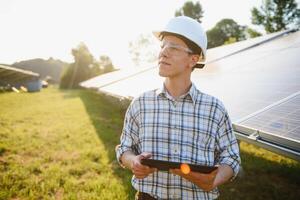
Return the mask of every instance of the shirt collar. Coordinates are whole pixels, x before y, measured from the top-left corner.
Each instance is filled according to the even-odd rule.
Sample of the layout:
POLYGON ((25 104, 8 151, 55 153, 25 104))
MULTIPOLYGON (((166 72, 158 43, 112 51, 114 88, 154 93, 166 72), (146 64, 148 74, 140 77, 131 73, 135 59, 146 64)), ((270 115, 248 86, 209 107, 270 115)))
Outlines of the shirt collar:
MULTIPOLYGON (((194 105, 195 105, 197 98, 197 89, 193 82, 189 90, 186 94, 182 95, 182 97, 185 96, 189 95, 190 96, 192 100, 194 105)), ((163 83, 162 87, 159 88, 155 91, 156 93, 157 98, 158 96, 171 97, 171 96, 166 89, 164 84, 163 83)))
POLYGON ((198 92, 196 87, 194 83, 192 83, 192 85, 189 91, 189 94, 194 104, 194 106, 197 100, 197 96, 198 92))

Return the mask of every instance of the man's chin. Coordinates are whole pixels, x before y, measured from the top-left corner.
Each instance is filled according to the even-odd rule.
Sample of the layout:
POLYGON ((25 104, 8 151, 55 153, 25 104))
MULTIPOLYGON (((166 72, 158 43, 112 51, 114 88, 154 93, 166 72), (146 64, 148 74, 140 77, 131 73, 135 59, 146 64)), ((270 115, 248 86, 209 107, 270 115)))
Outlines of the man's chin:
POLYGON ((159 65, 159 75, 162 77, 168 77, 169 76, 168 69, 165 68, 167 67, 163 65, 159 65))
POLYGON ((162 71, 163 70, 159 70, 159 76, 164 77, 168 77, 168 74, 167 73, 162 71))

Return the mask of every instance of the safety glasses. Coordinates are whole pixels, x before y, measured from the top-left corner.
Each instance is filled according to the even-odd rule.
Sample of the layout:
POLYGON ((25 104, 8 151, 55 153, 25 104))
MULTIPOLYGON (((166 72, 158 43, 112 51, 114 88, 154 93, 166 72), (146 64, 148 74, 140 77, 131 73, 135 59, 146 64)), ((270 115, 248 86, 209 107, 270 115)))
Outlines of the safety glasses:
POLYGON ((160 47, 161 47, 160 51, 163 52, 164 50, 167 54, 172 55, 178 55, 182 52, 185 52, 191 54, 194 52, 191 49, 181 46, 177 44, 171 43, 162 43, 160 47))

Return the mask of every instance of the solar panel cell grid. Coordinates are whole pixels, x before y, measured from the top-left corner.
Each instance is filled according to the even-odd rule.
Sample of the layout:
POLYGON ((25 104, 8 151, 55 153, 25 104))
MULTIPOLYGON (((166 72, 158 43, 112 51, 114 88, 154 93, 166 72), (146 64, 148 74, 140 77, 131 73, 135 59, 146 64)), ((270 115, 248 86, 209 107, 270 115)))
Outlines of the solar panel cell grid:
POLYGON ((300 92, 293 95, 282 102, 276 104, 268 108, 258 112, 254 115, 247 118, 240 122, 240 124, 258 130, 265 132, 274 134, 280 136, 282 136, 296 140, 300 142, 300 92))

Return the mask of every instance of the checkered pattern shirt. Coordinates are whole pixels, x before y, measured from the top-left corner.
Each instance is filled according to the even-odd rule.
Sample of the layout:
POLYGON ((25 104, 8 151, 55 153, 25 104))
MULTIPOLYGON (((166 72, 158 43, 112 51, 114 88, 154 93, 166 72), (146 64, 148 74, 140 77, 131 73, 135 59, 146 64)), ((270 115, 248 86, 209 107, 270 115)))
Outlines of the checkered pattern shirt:
MULTIPOLYGON (((132 151, 137 155, 143 152, 148 152, 152 154, 152 159, 204 165, 210 166, 226 164, 230 166, 234 172, 234 176, 238 174, 240 161, 238 144, 232 130, 232 125, 226 110, 221 102, 216 98, 201 92, 192 84, 189 92, 176 99, 169 95, 165 88, 149 91, 134 99, 131 103, 125 115, 124 125, 121 137, 121 142, 116 149, 117 157, 121 165, 120 157, 126 151, 132 151)), ((132 184, 136 190, 147 193, 159 199, 182 199, 186 200, 205 199, 213 199, 217 198, 219 194, 217 188, 209 192, 206 192, 191 182, 179 176, 163 171, 157 171, 143 179, 136 179, 133 175, 132 184)))

